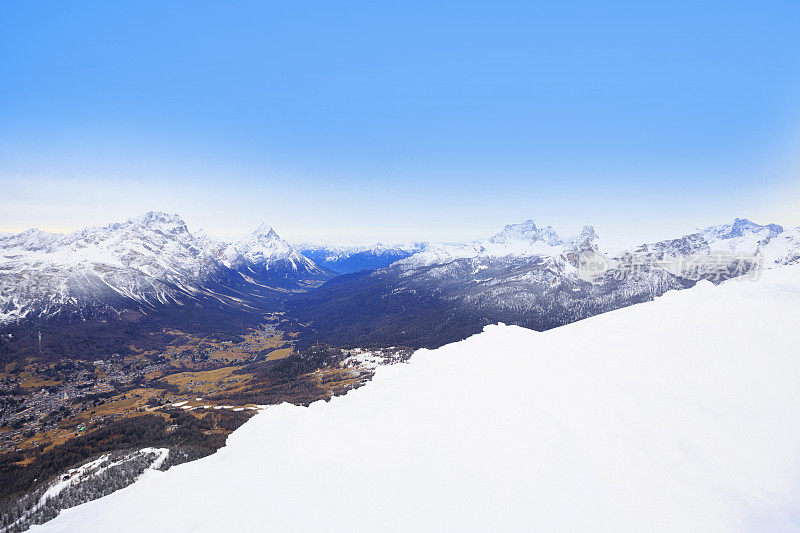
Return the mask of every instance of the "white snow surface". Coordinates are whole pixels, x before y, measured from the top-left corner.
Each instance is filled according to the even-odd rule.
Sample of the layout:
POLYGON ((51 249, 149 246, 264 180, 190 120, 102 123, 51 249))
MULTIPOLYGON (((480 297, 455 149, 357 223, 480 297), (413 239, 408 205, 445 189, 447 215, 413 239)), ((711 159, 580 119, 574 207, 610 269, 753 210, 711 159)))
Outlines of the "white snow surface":
POLYGON ((126 489, 69 510, 34 531, 590 531, 783 531, 800 529, 800 367, 797 328, 800 317, 800 265, 764 270, 759 281, 730 280, 716 287, 705 281, 690 289, 541 333, 510 326, 490 326, 481 334, 436 350, 419 350, 407 364, 379 368, 372 383, 328 402, 317 402, 306 408, 281 404, 256 415, 228 438, 227 446, 211 456, 161 472, 153 471, 126 489))

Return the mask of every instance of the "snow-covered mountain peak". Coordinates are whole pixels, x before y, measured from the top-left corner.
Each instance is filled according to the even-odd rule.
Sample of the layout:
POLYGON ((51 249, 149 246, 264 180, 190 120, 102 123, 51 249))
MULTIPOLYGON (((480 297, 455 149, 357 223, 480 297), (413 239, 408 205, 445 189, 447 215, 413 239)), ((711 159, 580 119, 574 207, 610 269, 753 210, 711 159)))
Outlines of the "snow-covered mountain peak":
POLYGON ((281 238, 271 226, 263 223, 239 240, 228 245, 224 252, 224 262, 227 266, 235 268, 243 267, 252 272, 257 271, 267 271, 288 269, 295 273, 300 272, 307 272, 315 275, 324 273, 322 269, 311 260, 304 256, 289 243, 281 238))
POLYGON ((0 249, 9 249, 16 248, 21 251, 45 251, 60 239, 64 237, 64 234, 49 233, 33 227, 18 234, 9 234, 0 236, 0 249))
POLYGON ((537 227, 534 221, 530 219, 522 223, 507 225, 501 232, 491 238, 490 241, 496 243, 507 243, 511 241, 519 241, 542 242, 550 246, 556 246, 564 243, 553 228, 549 226, 542 228, 537 227))
MULTIPOLYGON (((188 232, 186 224, 182 218, 176 214, 170 214, 162 212, 148 212, 143 215, 129 219, 126 224, 129 226, 141 226, 152 230, 156 230, 173 233, 180 232, 188 232)), ((116 226, 114 223, 108 228, 116 226)))
POLYGON ((569 246, 572 248, 581 250, 596 247, 599 237, 592 225, 585 225, 577 236, 570 241, 569 246))
POLYGON ((264 239, 271 240, 280 240, 280 238, 273 228, 269 225, 262 222, 262 223, 251 232, 250 232, 249 236, 254 237, 260 240, 264 239))
POLYGON ((235 255, 241 255, 250 262, 259 262, 287 258, 293 254, 298 254, 290 244, 279 237, 272 227, 263 223, 239 240, 230 245, 227 253, 233 260, 235 255))
POLYGON ((193 233, 194 238, 199 242, 206 243, 215 241, 202 229, 199 230, 193 233))
POLYGON ((146 305, 173 301, 177 292, 200 283, 214 268, 205 246, 189 232, 183 220, 177 215, 152 212, 120 223, 113 223, 103 227, 87 227, 68 234, 49 233, 37 230, 29 230, 0 240, 0 258, 3 274, 0 278, 0 321, 21 318, 32 312, 47 314, 56 313, 65 306, 79 307, 92 302, 106 302, 120 298, 146 305))
POLYGON ((582 261, 592 258, 599 253, 598 246, 599 237, 596 232, 593 226, 585 225, 579 234, 565 244, 562 259, 575 267, 579 267, 582 261))
POLYGON ((784 265, 800 263, 800 227, 796 227, 784 231, 770 238, 767 244, 760 247, 759 251, 765 263, 773 265, 780 264, 784 265))
POLYGON ((123 300, 145 306, 170 303, 201 292, 205 284, 225 268, 243 269, 264 282, 293 286, 298 283, 316 282, 328 273, 297 252, 268 226, 262 225, 239 241, 231 244, 212 240, 203 231, 191 234, 181 216, 159 212, 149 213, 102 227, 87 227, 68 234, 49 233, 34 229, 0 239, 0 322, 17 319, 30 315, 51 315, 66 307, 73 309, 123 300))
POLYGON ((776 224, 760 225, 744 218, 737 218, 732 222, 715 226, 711 226, 701 231, 700 235, 708 242, 712 250, 735 254, 756 255, 760 254, 765 246, 769 244, 772 239, 784 232, 784 228, 776 224))
POLYGON ((772 236, 778 235, 785 230, 782 226, 775 224, 760 225, 748 219, 742 218, 735 218, 733 222, 709 227, 705 229, 700 233, 708 240, 725 240, 744 237, 749 234, 762 234, 772 236))
POLYGON ((550 258, 559 257, 564 251, 565 243, 551 226, 537 227, 532 219, 521 223, 508 225, 499 233, 488 239, 460 245, 441 244, 428 246, 424 250, 398 262, 401 267, 416 267, 442 264, 459 259, 515 257, 533 257, 550 258))

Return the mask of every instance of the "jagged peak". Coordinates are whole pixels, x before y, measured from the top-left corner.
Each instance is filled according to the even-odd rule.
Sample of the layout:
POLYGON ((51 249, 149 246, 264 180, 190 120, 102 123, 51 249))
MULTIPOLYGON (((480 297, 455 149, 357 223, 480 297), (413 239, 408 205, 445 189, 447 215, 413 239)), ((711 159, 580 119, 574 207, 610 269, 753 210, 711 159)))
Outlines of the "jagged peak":
POLYGON ((14 234, 12 233, 0 235, 0 241, 2 241, 4 247, 20 247, 24 249, 31 250, 41 249, 50 246, 54 243, 65 237, 60 233, 53 233, 44 231, 37 228, 30 228, 22 232, 14 234))
POLYGON ((590 248, 595 246, 599 238, 593 226, 589 225, 584 225, 580 233, 570 241, 571 248, 582 249, 590 248))
POLYGON ((46 235, 62 235, 58 233, 49 232, 41 230, 35 227, 32 227, 18 233, 8 232, 4 233, 0 233, 0 238, 24 238, 33 236, 46 235))
POLYGON ((249 237, 263 238, 272 239, 276 239, 280 240, 280 238, 276 231, 269 225, 263 222, 248 234, 249 237))
POLYGON ((149 211, 140 216, 131 218, 129 222, 150 223, 172 223, 183 224, 185 223, 180 215, 158 211, 149 211))
POLYGON ((262 223, 256 228, 228 246, 226 253, 228 262, 233 265, 242 260, 253 263, 267 262, 287 258, 297 258, 301 257, 289 243, 280 238, 273 228, 266 223, 262 223))
MULTIPOLYGON (((156 211, 151 211, 142 215, 129 219, 127 223, 130 225, 141 226, 151 228, 167 229, 171 231, 188 231, 186 224, 180 215, 156 211)), ((116 228, 118 224, 112 224, 108 228, 116 228)))
POLYGON ((498 243, 510 240, 542 241, 551 246, 562 244, 564 243, 552 226, 541 227, 537 227, 534 220, 530 219, 521 223, 506 225, 502 231, 491 238, 490 241, 498 243))
POLYGON ((771 236, 778 235, 784 231, 783 227, 773 223, 762 225, 756 223, 749 219, 736 217, 732 222, 705 228, 701 233, 704 236, 719 239, 730 239, 740 237, 746 234, 760 232, 766 229, 771 236))

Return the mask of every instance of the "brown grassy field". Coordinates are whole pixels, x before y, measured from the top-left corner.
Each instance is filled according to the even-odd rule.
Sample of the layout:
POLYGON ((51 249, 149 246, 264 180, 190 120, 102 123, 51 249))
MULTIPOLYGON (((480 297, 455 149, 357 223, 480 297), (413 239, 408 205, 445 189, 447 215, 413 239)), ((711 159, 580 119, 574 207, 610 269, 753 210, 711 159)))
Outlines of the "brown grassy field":
MULTIPOLYGON (((36 421, 28 423, 34 430, 28 430, 13 439, 13 448, 26 454, 23 462, 32 460, 35 454, 64 442, 71 438, 86 435, 113 421, 149 412, 156 413, 177 403, 185 412, 198 416, 222 408, 253 407, 243 401, 232 401, 240 391, 269 390, 273 385, 248 373, 241 373, 241 369, 254 361, 273 361, 291 356, 294 352, 293 336, 266 325, 263 330, 251 330, 237 343, 215 341, 208 337, 193 336, 177 330, 168 331, 174 340, 160 350, 137 350, 134 346, 132 355, 125 356, 121 363, 127 368, 150 368, 154 361, 160 361, 158 369, 142 373, 136 388, 125 387, 114 394, 114 385, 105 389, 112 392, 97 403, 64 402, 68 414, 53 427, 36 429, 36 421), (225 398, 219 402, 209 399, 214 395, 225 398)), ((317 397, 323 400, 358 385, 364 378, 351 370, 341 369, 326 369, 313 372, 302 380, 318 388, 317 397)), ((0 374, 0 379, 16 379, 16 383, 31 394, 47 387, 57 390, 66 383, 38 373, 32 360, 20 373, 13 365, 0 374)), ((84 367, 90 370, 90 379, 101 382, 119 375, 118 367, 95 366, 85 362, 84 367)), ((0 429, 0 437, 11 432, 11 428, 5 426, 0 429)), ((304 389, 303 401, 309 401, 308 390, 304 389)))

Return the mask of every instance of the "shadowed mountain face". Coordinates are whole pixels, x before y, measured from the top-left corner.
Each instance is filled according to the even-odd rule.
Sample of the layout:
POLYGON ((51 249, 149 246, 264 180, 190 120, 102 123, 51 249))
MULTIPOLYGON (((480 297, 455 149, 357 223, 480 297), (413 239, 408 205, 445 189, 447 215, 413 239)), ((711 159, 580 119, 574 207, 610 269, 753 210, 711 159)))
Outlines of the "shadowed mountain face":
POLYGON ((490 239, 459 246, 434 246, 379 270, 338 277, 314 291, 294 297, 288 304, 288 313, 301 325, 301 345, 322 342, 348 346, 393 345, 436 347, 477 333, 487 324, 503 322, 542 331, 594 315, 652 299, 668 291, 690 287, 703 278, 715 283, 742 275, 756 275, 759 267, 800 261, 800 230, 785 231, 776 225, 762 226, 739 218, 731 224, 718 226, 676 239, 644 245, 610 258, 599 250, 597 233, 587 225, 575 239, 564 240, 550 228, 539 228, 531 221, 509 226, 490 239))
POLYGON ((301 330, 301 345, 323 342, 343 346, 395 345, 421 347, 437 347, 481 331, 485 325, 502 322, 541 331, 615 309, 650 300, 666 291, 692 286, 695 282, 660 271, 642 272, 620 281, 612 271, 593 284, 568 275, 557 262, 535 258, 497 259, 461 258, 443 265, 427 266, 408 271, 396 266, 372 272, 361 272, 336 278, 314 291, 297 296, 288 303, 288 314, 301 323, 311 325, 301 330))
POLYGON ((45 330, 45 348, 58 353, 117 351, 125 347, 126 334, 139 335, 176 325, 201 333, 228 333, 264 321, 269 314, 284 311, 300 332, 300 347, 320 341, 342 346, 398 345, 432 347, 464 338, 490 323, 504 322, 542 330, 650 299, 667 291, 692 286, 699 279, 718 281, 758 271, 759 265, 786 264, 800 260, 800 230, 761 225, 742 219, 675 239, 646 244, 612 258, 602 252, 596 232, 588 225, 574 238, 564 239, 550 227, 539 227, 532 221, 508 226, 490 239, 459 245, 419 245, 396 247, 305 249, 305 256, 265 224, 234 243, 216 242, 202 233, 190 233, 179 216, 151 213, 138 218, 100 228, 88 228, 64 236, 32 230, 0 238, 0 354, 10 354, 23 345, 27 354, 35 354, 38 331, 45 330), (344 270, 359 271, 336 277, 331 269, 316 262, 313 257, 344 270))
POLYGON ((266 315, 280 309, 285 301, 294 294, 316 287, 334 274, 301 255, 270 228, 262 226, 235 243, 216 242, 201 233, 191 234, 179 216, 149 212, 142 217, 100 228, 88 228, 66 235, 47 233, 35 230, 0 238, 0 356, 32 355, 93 358, 127 350, 132 338, 140 344, 154 344, 164 328, 179 328, 201 334, 231 335, 264 321, 266 315), (41 351, 37 340, 40 331, 43 338, 41 351))

